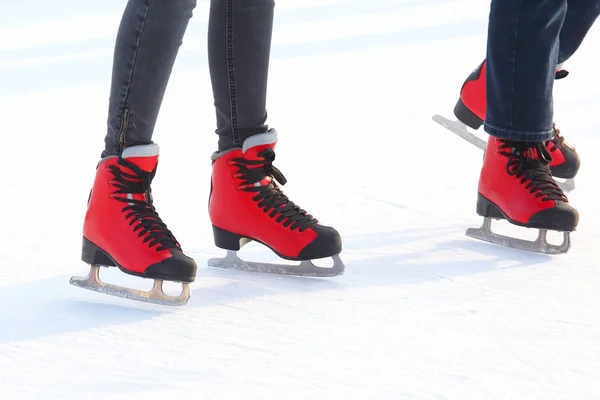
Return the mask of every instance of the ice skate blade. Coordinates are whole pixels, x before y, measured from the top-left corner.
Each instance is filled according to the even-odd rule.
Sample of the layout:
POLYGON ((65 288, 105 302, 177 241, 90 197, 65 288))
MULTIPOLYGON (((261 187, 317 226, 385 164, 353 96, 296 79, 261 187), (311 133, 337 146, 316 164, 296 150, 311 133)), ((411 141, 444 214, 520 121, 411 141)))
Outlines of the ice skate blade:
POLYGON ((491 231, 491 218, 484 218, 484 222, 480 228, 469 228, 466 232, 466 236, 506 247, 545 254, 554 255, 567 253, 570 247, 570 232, 563 232, 563 243, 560 245, 554 245, 547 242, 547 230, 539 230, 538 238, 534 241, 530 241, 497 234, 491 231))
POLYGON ((440 115, 435 115, 431 118, 436 122, 465 140, 474 145, 480 149, 485 151, 487 146, 487 142, 478 137, 472 133, 468 131, 466 125, 458 120, 452 121, 440 115))
MULTIPOLYGON (((467 126, 463 123, 457 120, 452 121, 440 115, 435 115, 431 118, 439 124, 456 134, 460 137, 484 151, 487 146, 487 142, 468 131, 467 126)), ((559 187, 565 192, 572 192, 575 188, 575 183, 573 178, 562 181, 558 181, 555 177, 555 180, 559 187)))
POLYGON ((163 280, 154 280, 153 288, 149 291, 146 291, 123 287, 102 282, 99 276, 99 266, 92 266, 87 276, 83 277, 79 277, 75 276, 70 279, 70 284, 82 288, 101 293, 127 299, 162 305, 173 306, 182 306, 187 304, 191 296, 189 287, 189 283, 182 283, 182 293, 178 296, 169 296, 162 291, 163 280))
POLYGON ((265 263, 246 261, 240 259, 235 251, 228 250, 225 258, 214 258, 208 260, 208 266, 218 268, 242 271, 266 273, 284 275, 302 276, 311 277, 335 277, 343 274, 345 270, 345 266, 338 254, 332 257, 335 264, 330 268, 319 267, 314 265, 310 260, 301 261, 299 265, 292 265, 265 263))
POLYGON ((570 178, 572 179, 567 179, 563 181, 559 181, 555 179, 556 182, 561 189, 565 192, 570 192, 574 190, 575 188, 575 184, 574 179, 570 178))

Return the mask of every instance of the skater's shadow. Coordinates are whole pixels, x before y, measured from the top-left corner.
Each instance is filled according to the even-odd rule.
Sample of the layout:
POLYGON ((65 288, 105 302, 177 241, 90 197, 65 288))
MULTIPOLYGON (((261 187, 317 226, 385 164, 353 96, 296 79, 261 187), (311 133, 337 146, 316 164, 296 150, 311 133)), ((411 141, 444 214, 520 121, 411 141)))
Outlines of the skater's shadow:
POLYGON ((150 319, 161 314, 161 310, 154 310, 148 307, 137 307, 132 304, 124 302, 94 302, 77 300, 84 296, 79 289, 68 285, 68 277, 59 277, 0 288, 0 302, 3 306, 0 312, 0 343, 4 342, 28 340, 114 325, 129 323, 150 319))
POLYGON ((470 239, 456 239, 437 243, 429 249, 403 254, 388 254, 374 255, 366 259, 356 262, 350 273, 351 277, 350 287, 371 286, 395 286, 411 284, 417 284, 445 279, 452 279, 463 276, 468 276, 509 269, 526 268, 546 263, 553 258, 548 255, 528 252, 506 248, 470 239), (452 256, 458 250, 485 257, 452 256))
POLYGON ((22 341, 93 329, 146 321, 167 313, 185 313, 200 308, 233 304, 259 298, 271 299, 275 302, 279 296, 328 291, 337 291, 342 297, 344 290, 365 287, 401 286, 496 271, 500 269, 528 267, 547 262, 550 256, 508 249, 462 237, 462 233, 456 228, 440 228, 436 229, 418 229, 380 234, 350 236, 344 239, 348 249, 367 249, 345 251, 346 273, 340 277, 323 279, 273 275, 221 270, 205 267, 208 257, 195 257, 200 267, 196 281, 192 286, 193 295, 187 307, 162 307, 94 293, 70 286, 66 276, 0 288, 0 304, 5 305, 0 312, 0 342, 22 341), (467 251, 477 254, 485 255, 485 259, 451 256, 456 251, 467 251), (431 240, 438 241, 420 250, 420 242, 425 242, 431 240), (398 246, 408 249, 404 254, 398 254, 398 246), (387 254, 380 249, 390 245, 387 254), (368 251, 371 246, 377 246, 378 250, 368 251), (206 281, 217 283, 213 285, 205 285, 206 281))
POLYGON ((344 243, 349 248, 367 248, 372 245, 380 247, 402 245, 409 247, 416 242, 450 237, 450 240, 442 240, 425 249, 398 254, 392 247, 389 254, 379 253, 369 254, 363 250, 350 250, 345 252, 347 269, 343 277, 328 279, 293 277, 288 277, 211 269, 207 268, 199 271, 199 276, 210 277, 226 277, 234 280, 224 285, 198 290, 198 295, 192 298, 189 307, 202 307, 226 304, 251 299, 320 291, 337 291, 365 287, 399 286, 422 283, 514 268, 525 268, 545 263, 551 260, 551 256, 506 248, 463 237, 464 230, 453 228, 416 229, 380 234, 345 237, 344 243), (480 257, 451 256, 456 251, 467 252, 480 255, 480 257), (352 260, 354 255, 360 255, 360 260, 352 260))

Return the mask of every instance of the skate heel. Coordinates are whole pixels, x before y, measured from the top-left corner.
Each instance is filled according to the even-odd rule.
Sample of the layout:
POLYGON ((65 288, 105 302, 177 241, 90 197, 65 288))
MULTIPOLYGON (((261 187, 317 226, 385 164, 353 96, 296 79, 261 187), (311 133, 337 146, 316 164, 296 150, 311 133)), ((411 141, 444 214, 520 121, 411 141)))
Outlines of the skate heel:
POLYGON ((215 244, 217 247, 228 250, 237 251, 244 245, 250 241, 250 240, 238 234, 227 231, 213 225, 213 232, 215 244))
POLYGON ((503 214, 498 207, 482 195, 478 193, 478 197, 476 210, 477 214, 486 218, 499 219, 505 219, 503 214))
POLYGON ((84 237, 82 247, 82 261, 90 265, 102 266, 113 267, 117 265, 114 262, 106 253, 84 237))
POLYGON ((479 129, 484 122, 475 114, 466 107, 461 98, 460 97, 454 108, 454 113, 457 119, 466 125, 475 130, 479 129))

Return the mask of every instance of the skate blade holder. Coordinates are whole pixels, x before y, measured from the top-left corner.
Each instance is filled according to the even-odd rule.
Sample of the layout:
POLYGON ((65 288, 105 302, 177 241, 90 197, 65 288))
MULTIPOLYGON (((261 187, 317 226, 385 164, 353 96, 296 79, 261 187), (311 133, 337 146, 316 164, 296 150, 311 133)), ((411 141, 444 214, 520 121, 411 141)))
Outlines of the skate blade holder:
POLYGON ((485 217, 481 228, 468 228, 466 231, 466 236, 476 239, 506 247, 527 251, 551 255, 554 255, 567 253, 571 246, 570 237, 570 232, 563 232, 563 242, 559 245, 550 244, 547 240, 547 230, 539 230, 538 236, 535 242, 494 233, 491 229, 491 225, 492 219, 485 217))
POLYGON ((316 266, 311 260, 301 260, 299 265, 293 265, 257 262, 251 261, 245 261, 239 258, 236 251, 231 250, 227 250, 226 256, 222 258, 213 258, 208 260, 208 266, 216 268, 250 272, 256 272, 273 274, 286 275, 309 277, 335 277, 343 274, 345 270, 345 266, 339 255, 332 256, 333 262, 333 266, 329 268, 316 266))
MULTIPOLYGON (((450 120, 440 115, 434 115, 432 119, 439 124, 475 146, 484 152, 487 146, 487 141, 480 138, 468 130, 466 125, 460 121, 456 120, 450 120)), ((562 191, 569 193, 575 190, 575 183, 573 178, 562 180, 554 179, 562 191)))
POLYGON ((77 276, 72 277, 69 283, 75 286, 85 289, 109 295, 132 300, 161 305, 174 306, 181 306, 186 305, 191 297, 191 293, 188 282, 182 282, 182 293, 178 296, 171 296, 164 293, 163 288, 163 280, 155 279, 151 290, 147 291, 124 287, 103 282, 100 278, 99 274, 100 266, 95 265, 90 267, 90 272, 85 277, 77 276))

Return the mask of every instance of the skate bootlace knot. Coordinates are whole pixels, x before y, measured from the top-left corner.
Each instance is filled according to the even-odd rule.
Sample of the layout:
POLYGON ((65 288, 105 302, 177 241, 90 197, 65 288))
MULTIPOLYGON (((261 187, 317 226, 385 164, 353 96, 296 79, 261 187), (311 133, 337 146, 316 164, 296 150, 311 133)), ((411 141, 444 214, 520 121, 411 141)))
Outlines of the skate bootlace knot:
POLYGON ((242 180, 242 184, 238 186, 238 190, 257 193, 252 199, 259 207, 272 218, 276 218, 276 222, 293 231, 297 229, 301 232, 310 227, 318 223, 318 220, 299 207, 286 196, 275 182, 279 182, 282 186, 288 182, 279 169, 274 166, 275 154, 270 147, 258 153, 258 159, 234 158, 231 163, 236 166, 238 170, 234 176, 242 180))
POLYGON ((171 249, 181 250, 181 246, 158 214, 154 206, 151 191, 151 183, 156 173, 156 168, 150 172, 146 172, 127 160, 119 158, 118 164, 134 173, 129 173, 115 165, 108 166, 113 176, 111 183, 116 190, 112 192, 111 198, 129 204, 120 211, 127 213, 124 219, 129 220, 129 225, 138 234, 138 238, 144 237, 143 242, 148 243, 148 247, 156 247, 156 251, 171 249))
POLYGON ((568 202, 567 197, 552 177, 549 166, 552 159, 548 151, 543 143, 531 142, 520 142, 505 140, 501 140, 500 150, 506 150, 499 153, 509 159, 506 166, 508 175, 514 176, 537 198, 541 198, 541 201, 561 201, 568 202))
POLYGON ((561 149, 564 143, 565 139, 561 134, 560 130, 556 128, 555 124, 553 128, 554 129, 552 139, 551 137, 550 141, 552 144, 552 148, 551 146, 550 152, 554 152, 559 149, 561 149))

